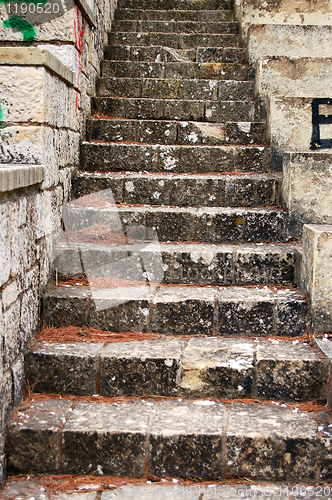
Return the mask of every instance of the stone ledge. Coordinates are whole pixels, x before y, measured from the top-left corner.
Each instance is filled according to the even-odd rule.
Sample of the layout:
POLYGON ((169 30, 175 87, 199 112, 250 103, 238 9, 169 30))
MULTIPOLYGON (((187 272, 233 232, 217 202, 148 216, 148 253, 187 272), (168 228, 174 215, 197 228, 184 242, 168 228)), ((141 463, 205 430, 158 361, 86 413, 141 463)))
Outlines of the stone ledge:
POLYGON ((71 85, 75 85, 75 74, 69 67, 64 64, 53 54, 49 50, 38 47, 0 47, 0 65, 21 66, 44 66, 60 77, 71 85))
POLYGON ((90 26, 95 27, 96 25, 96 18, 92 8, 91 7, 87 2, 86 0, 75 0, 77 4, 78 4, 87 20, 90 25, 90 26))
POLYGON ((29 186, 35 184, 41 183, 44 179, 44 165, 30 165, 6 164, 2 164, 0 167, 0 193, 2 193, 29 186))

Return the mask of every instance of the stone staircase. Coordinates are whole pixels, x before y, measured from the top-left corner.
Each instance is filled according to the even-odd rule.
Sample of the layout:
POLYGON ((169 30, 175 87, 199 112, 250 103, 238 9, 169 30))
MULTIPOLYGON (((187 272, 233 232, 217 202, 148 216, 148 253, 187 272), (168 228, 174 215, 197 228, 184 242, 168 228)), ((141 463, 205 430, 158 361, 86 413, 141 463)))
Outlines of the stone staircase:
POLYGON ((26 354, 26 371, 30 386, 44 398, 27 402, 14 417, 8 436, 8 462, 10 470, 86 474, 94 472, 135 477, 149 476, 213 479, 248 477, 270 480, 320 481, 331 478, 331 421, 327 410, 317 405, 325 404, 328 391, 328 359, 304 335, 309 332, 309 303, 296 286, 301 258, 301 244, 289 239, 287 212, 278 205, 281 173, 273 171, 265 136, 264 112, 254 98, 243 49, 238 46, 238 30, 229 1, 120 0, 104 60, 81 153, 81 170, 73 180, 74 200, 63 208, 64 232, 55 244, 55 277, 43 296, 43 320, 63 333, 69 325, 77 334, 77 341, 35 341, 26 354))

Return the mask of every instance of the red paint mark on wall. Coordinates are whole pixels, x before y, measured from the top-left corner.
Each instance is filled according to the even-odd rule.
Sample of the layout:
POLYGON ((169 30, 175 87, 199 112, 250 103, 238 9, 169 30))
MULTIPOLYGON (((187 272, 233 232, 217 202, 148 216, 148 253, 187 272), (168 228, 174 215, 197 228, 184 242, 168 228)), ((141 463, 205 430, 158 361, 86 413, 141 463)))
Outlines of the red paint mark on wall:
POLYGON ((78 67, 78 77, 76 95, 76 106, 75 108, 77 112, 78 104, 78 96, 80 85, 81 63, 82 42, 84 34, 85 28, 83 25, 81 28, 79 10, 78 6, 76 6, 76 18, 74 22, 75 46, 77 50, 75 53, 75 59, 76 67, 78 67))

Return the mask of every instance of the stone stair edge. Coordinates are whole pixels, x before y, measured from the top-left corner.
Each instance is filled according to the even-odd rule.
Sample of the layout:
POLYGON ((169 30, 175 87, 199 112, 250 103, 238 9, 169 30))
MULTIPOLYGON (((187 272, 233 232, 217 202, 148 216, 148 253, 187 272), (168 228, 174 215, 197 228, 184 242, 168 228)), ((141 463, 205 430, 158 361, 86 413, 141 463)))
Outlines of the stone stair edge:
POLYGON ((9 432, 7 446, 10 469, 83 473, 90 473, 97 469, 106 474, 125 475, 140 477, 147 473, 161 476, 214 479, 241 476, 274 480, 321 480, 329 478, 330 460, 330 428, 331 416, 324 411, 310 412, 267 405, 234 402, 230 405, 205 399, 198 401, 138 401, 106 403, 85 403, 49 399, 26 407, 17 415, 9 432), (249 446, 257 451, 254 470, 246 453, 249 446), (37 450, 34 445, 41 431, 44 437, 37 450), (272 469, 270 463, 276 460, 283 465, 278 469, 272 469), (291 447, 291 452, 285 456, 284 447, 291 447), (185 459, 182 452, 185 446, 186 452, 185 459), (200 458, 197 462, 197 452, 200 458))

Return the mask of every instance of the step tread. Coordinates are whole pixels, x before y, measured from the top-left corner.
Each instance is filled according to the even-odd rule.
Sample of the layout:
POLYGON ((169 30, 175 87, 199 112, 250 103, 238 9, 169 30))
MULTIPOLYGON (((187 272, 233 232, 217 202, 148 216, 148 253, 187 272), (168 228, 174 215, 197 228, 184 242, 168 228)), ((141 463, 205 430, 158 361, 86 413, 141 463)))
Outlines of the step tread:
POLYGON ((45 324, 54 326, 75 324, 82 326, 88 324, 94 328, 112 331, 136 331, 179 335, 183 334, 194 335, 200 334, 230 336, 301 336, 307 328, 308 300, 296 289, 266 287, 218 287, 212 286, 178 285, 140 286, 109 288, 91 290, 87 287, 67 285, 63 286, 50 285, 45 291, 43 302, 45 324))
POLYGON ((223 402, 207 400, 189 401, 168 400, 159 402, 136 400, 113 403, 101 402, 97 403, 54 400, 50 399, 24 406, 24 415, 19 415, 12 424, 9 434, 9 467, 27 471, 52 471, 91 473, 99 466, 104 474, 123 475, 142 477, 148 459, 150 473, 158 476, 199 477, 214 479, 231 476, 240 476, 279 480, 315 480, 316 466, 327 462, 331 447, 329 426, 331 417, 323 413, 294 412, 292 408, 283 408, 268 404, 232 403, 229 408, 223 402), (249 446, 255 449, 255 468, 247 455, 249 446), (283 450, 291 447, 290 458, 283 450), (279 464, 278 468, 271 468, 271 461, 279 464), (40 444, 36 450, 36 441, 40 444))
POLYGON ((325 400, 327 394, 326 379, 328 361, 321 356, 310 346, 293 341, 249 340, 211 337, 190 339, 184 337, 104 343, 82 342, 69 343, 35 342, 28 350, 25 356, 26 376, 36 392, 63 393, 82 395, 98 393, 102 396, 127 396, 160 395, 169 396, 235 398, 243 397, 293 401, 325 400))

